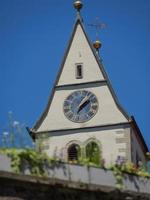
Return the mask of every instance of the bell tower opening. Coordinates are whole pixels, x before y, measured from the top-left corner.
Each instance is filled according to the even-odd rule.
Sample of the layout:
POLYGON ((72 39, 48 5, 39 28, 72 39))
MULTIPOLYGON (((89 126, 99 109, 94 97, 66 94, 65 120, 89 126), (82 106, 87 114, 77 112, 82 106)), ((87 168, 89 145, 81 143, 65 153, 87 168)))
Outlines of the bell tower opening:
POLYGON ((83 77, 83 68, 82 64, 76 64, 76 79, 82 79, 83 77))
POLYGON ((100 162, 100 150, 98 144, 94 142, 91 142, 87 144, 86 147, 86 158, 87 158, 89 162, 96 164, 98 164, 99 166, 100 162))
POLYGON ((68 151, 68 161, 78 161, 80 156, 80 146, 76 144, 71 144, 73 145, 69 146, 68 151))

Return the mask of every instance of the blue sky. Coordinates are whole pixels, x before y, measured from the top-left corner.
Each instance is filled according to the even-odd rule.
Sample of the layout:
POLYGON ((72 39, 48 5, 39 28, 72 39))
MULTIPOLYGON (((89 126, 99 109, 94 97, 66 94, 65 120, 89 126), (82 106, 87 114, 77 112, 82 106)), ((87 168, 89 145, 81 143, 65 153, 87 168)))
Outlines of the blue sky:
MULTIPOLYGON (((0 132, 6 130, 8 119, 8 112, 13 111, 14 119, 31 127, 39 117, 46 105, 55 79, 63 57, 67 44, 71 34, 76 14, 72 6, 72 0, 0 0, 0 93, 0 132)), ((150 79, 150 11, 150 0, 84 0, 84 8, 82 12, 85 27, 91 40, 95 40, 95 30, 87 25, 94 22, 96 17, 107 24, 107 29, 101 31, 100 36, 103 46, 101 50, 101 55, 103 63, 118 97, 123 107, 127 110, 130 115, 134 115, 148 145, 150 147, 149 127, 150 99, 149 89, 150 79)))

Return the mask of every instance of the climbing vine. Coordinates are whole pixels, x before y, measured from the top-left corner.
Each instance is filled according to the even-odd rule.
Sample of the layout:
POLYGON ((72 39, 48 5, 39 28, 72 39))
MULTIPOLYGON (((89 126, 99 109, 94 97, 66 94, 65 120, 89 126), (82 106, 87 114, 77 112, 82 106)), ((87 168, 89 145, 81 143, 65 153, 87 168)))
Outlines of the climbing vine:
POLYGON ((123 179, 125 175, 126 174, 138 176, 146 178, 150 178, 150 173, 148 172, 147 171, 145 165, 141 165, 140 167, 134 166, 136 165, 130 162, 125 162, 127 163, 122 163, 113 165, 108 169, 112 170, 114 175, 116 179, 116 188, 120 190, 124 189, 123 179))
MULTIPOLYGON (((46 154, 41 154, 37 152, 32 149, 25 149, 7 148, 3 148, 1 149, 0 150, 0 154, 5 154, 11 158, 11 166, 14 172, 17 173, 25 173, 25 170, 29 170, 29 174, 40 176, 48 176, 48 169, 55 167, 57 165, 58 167, 61 161, 59 160, 49 158, 46 154)), ((129 174, 133 175, 140 176, 147 178, 150 178, 150 173, 147 172, 145 166, 136 167, 133 163, 125 162, 120 163, 116 163, 110 167, 108 168, 105 167, 105 163, 102 158, 101 163, 95 163, 95 164, 88 159, 83 158, 85 159, 80 158, 75 164, 85 165, 89 167, 90 166, 92 166, 100 168, 104 168, 110 170, 112 170, 114 175, 116 179, 116 188, 120 190, 124 189, 123 180, 125 174, 129 174)))
POLYGON ((15 149, 0 149, 0 153, 3 154, 5 154, 11 158, 11 166, 14 172, 17 173, 24 173, 26 169, 33 175, 42 176, 47 176, 46 166, 47 167, 52 167, 52 165, 56 164, 60 161, 52 159, 51 159, 45 154, 40 154, 37 152, 31 149, 17 149, 13 148, 15 149))
POLYGON ((87 144, 86 149, 86 156, 87 160, 91 163, 94 163, 92 164, 97 166, 100 165, 101 160, 100 159, 100 151, 98 146, 95 142, 91 142, 87 144))

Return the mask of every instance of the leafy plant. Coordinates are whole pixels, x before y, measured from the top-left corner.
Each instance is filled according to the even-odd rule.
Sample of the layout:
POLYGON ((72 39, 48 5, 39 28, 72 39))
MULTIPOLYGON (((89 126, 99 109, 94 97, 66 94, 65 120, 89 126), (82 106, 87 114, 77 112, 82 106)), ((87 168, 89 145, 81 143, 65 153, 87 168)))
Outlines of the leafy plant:
POLYGON ((98 145, 94 142, 89 142, 91 143, 87 144, 86 149, 86 157, 89 163, 97 166, 100 165, 101 160, 100 159, 100 151, 98 145))
POLYGON ((46 176, 46 173, 45 166, 50 166, 54 160, 49 158, 46 154, 40 154, 37 152, 31 149, 18 149, 12 148, 14 149, 8 148, 10 149, 3 148, 5 149, 0 149, 0 153, 8 155, 11 159, 11 166, 14 172, 19 173, 24 173, 25 169, 26 171, 26 166, 32 175, 42 176, 46 176))
MULTIPOLYGON (((15 173, 26 173, 26 170, 28 170, 30 174, 38 176, 48 176, 48 169, 57 166, 59 168, 61 160, 52 158, 54 159, 49 158, 46 154, 41 154, 37 152, 32 149, 26 149, 6 148, 1 148, 0 150, 0 154, 4 154, 8 155, 11 159, 11 164, 12 168, 15 173)), ((116 188, 120 190, 124 189, 123 180, 124 174, 128 173, 132 175, 141 176, 146 178, 150 178, 150 173, 148 173, 144 167, 145 166, 142 166, 138 168, 132 163, 126 162, 121 162, 123 163, 118 162, 110 167, 111 168, 106 168, 104 165, 104 161, 102 160, 99 164, 91 162, 90 161, 89 159, 79 157, 81 158, 75 163, 73 161, 73 164, 80 164, 88 166, 93 166, 95 167, 108 169, 112 170, 114 175, 116 179, 116 188)))
POLYGON ((140 165, 142 166, 137 167, 134 163, 122 161, 120 159, 116 161, 115 165, 113 165, 108 169, 112 170, 114 175, 116 179, 116 188, 120 190, 124 189, 123 180, 123 178, 125 174, 129 174, 137 176, 145 177, 146 178, 150 178, 150 174, 146 169, 145 165, 143 164, 140 165))

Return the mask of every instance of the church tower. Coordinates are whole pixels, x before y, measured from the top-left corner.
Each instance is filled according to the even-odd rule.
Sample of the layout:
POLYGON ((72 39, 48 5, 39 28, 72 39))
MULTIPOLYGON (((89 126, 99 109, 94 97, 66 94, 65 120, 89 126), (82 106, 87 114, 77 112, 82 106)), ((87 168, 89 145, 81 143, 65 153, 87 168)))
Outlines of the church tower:
POLYGON ((86 33, 80 13, 82 6, 82 1, 75 1, 74 6, 77 11, 77 17, 69 43, 68 47, 66 52, 47 105, 41 117, 32 129, 29 130, 32 137, 41 151, 46 153, 51 157, 55 157, 65 162, 78 160, 79 158, 85 158, 93 162, 99 163, 103 158, 107 165, 115 162, 118 157, 132 162, 136 164, 140 161, 145 162, 146 158, 145 155, 148 150, 141 133, 133 117, 131 117, 127 114, 118 101, 102 63, 98 53, 101 44, 98 40, 92 45, 86 33))

